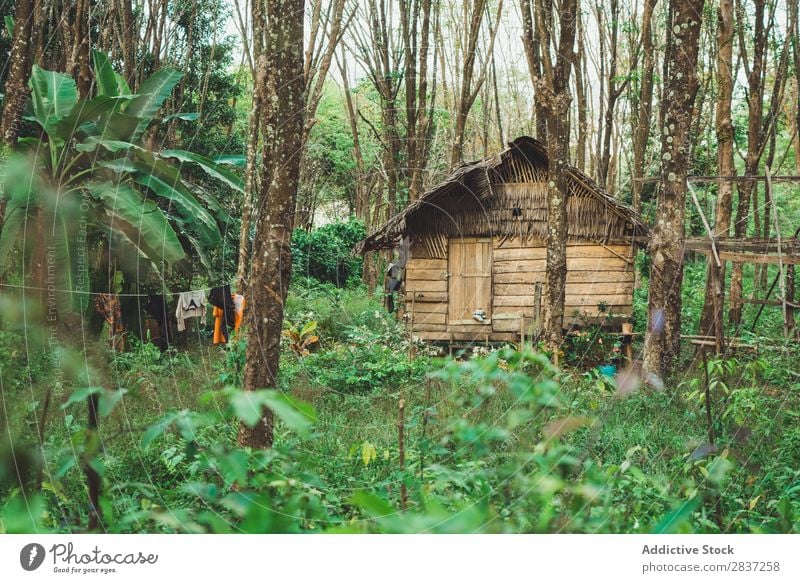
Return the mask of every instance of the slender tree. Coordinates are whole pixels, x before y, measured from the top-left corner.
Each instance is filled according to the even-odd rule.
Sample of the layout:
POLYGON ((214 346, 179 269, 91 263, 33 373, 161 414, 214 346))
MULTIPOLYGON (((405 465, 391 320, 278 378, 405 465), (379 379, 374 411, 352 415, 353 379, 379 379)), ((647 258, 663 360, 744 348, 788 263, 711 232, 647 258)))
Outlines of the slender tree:
MULTIPOLYGON (((431 19, 439 13, 432 11, 432 0, 400 0, 401 27, 403 51, 404 87, 406 106, 406 137, 405 137, 409 200, 414 201, 423 193, 424 183, 424 173, 428 163, 431 116, 429 114, 429 85, 428 72, 433 32, 436 23, 431 19)), ((436 79, 436 52, 433 56, 433 75, 431 87, 435 89, 436 79)))
POLYGON ((646 333, 644 366, 649 371, 663 376, 670 371, 680 348, 681 286, 683 279, 683 251, 685 206, 691 142, 690 133, 695 98, 698 88, 697 65, 704 0, 671 0, 669 4, 665 64, 665 77, 662 97, 663 109, 661 135, 661 179, 655 225, 650 245, 651 271, 648 304, 648 328, 646 333))
MULTIPOLYGON (((736 6, 738 19, 740 24, 738 28, 739 44, 748 85, 747 100, 748 109, 747 126, 747 147, 744 172, 745 177, 758 175, 765 148, 782 100, 782 86, 785 79, 783 69, 792 43, 784 43, 774 82, 779 90, 774 90, 765 116, 764 99, 767 77, 775 72, 768 67, 768 32, 773 26, 777 3, 764 0, 753 0, 754 13, 752 46, 749 51, 743 24, 747 18, 742 1, 737 0, 736 6)), ((759 236, 762 232, 760 207, 758 201, 758 185, 756 180, 744 180, 739 183, 739 196, 733 228, 735 237, 743 237, 747 235, 752 204, 752 215, 755 231, 759 236)), ((742 299, 743 267, 741 263, 733 263, 731 278, 729 318, 730 323, 738 327, 741 322, 743 303, 742 299)), ((770 223, 767 215, 765 223, 770 223)))
MULTIPOLYGON (((734 154, 734 130, 731 118, 734 76, 733 71, 734 19, 733 0, 720 0, 718 9, 717 42, 717 80, 716 125, 718 172, 720 176, 731 176, 735 175, 734 154)), ((721 321, 724 301, 725 262, 721 267, 718 281, 711 276, 714 258, 709 257, 708 264, 704 306, 700 326, 702 334, 712 334, 715 321, 721 321)), ((733 180, 720 180, 718 188, 714 228, 716 237, 725 237, 729 236, 732 209, 733 191, 733 180)))
POLYGON ((455 120, 450 160, 451 167, 457 166, 462 160, 468 115, 485 82, 489 66, 489 60, 493 51, 495 39, 502 11, 503 0, 499 0, 497 10, 497 16, 494 22, 489 21, 489 39, 485 47, 482 61, 478 61, 478 46, 487 9, 487 0, 476 0, 472 3, 464 3, 464 20, 469 23, 464 37, 461 41, 464 47, 462 64, 460 72, 460 81, 456 98, 455 120))
MULTIPOLYGON (((534 13, 532 17, 539 39, 548 38, 549 44, 540 46, 541 74, 534 79, 535 97, 545 122, 546 141, 548 157, 548 225, 543 327, 546 339, 551 348, 557 350, 563 338, 563 323, 566 277, 567 213, 570 125, 569 118, 571 100, 570 83, 576 33, 577 0, 560 0, 555 5, 549 0, 536 0, 534 13), (551 19, 557 17, 559 25, 558 38, 548 33, 551 19)), ((523 2, 521 7, 531 9, 527 2, 523 2)))
MULTIPOLYGON (((304 0, 254 0, 253 20, 260 17, 264 51, 258 65, 265 67, 265 85, 260 124, 263 141, 263 164, 257 202, 258 208, 249 285, 247 291, 246 329, 248 337, 244 375, 244 389, 251 391, 275 386, 278 370, 285 301, 291 274, 291 253, 290 242, 299 177, 305 111, 306 113, 303 48, 304 0)), ((253 427, 241 424, 238 439, 241 445, 256 448, 271 447, 273 438, 273 415, 267 410, 261 421, 253 427)))
POLYGON ((394 3, 390 0, 369 0, 360 5, 357 22, 349 29, 356 57, 364 68, 368 79, 376 90, 379 100, 381 128, 376 128, 362 112, 358 112, 360 117, 371 126, 375 138, 380 142, 382 151, 382 170, 385 176, 386 191, 385 200, 385 217, 391 217, 397 210, 402 168, 401 154, 402 150, 398 102, 401 85, 399 76, 395 73, 403 68, 402 45, 394 35, 393 23, 395 18, 394 3))
POLYGON ((637 179, 644 177, 647 148, 651 131, 651 118, 652 114, 655 60, 655 50, 652 31, 652 20, 658 0, 646 0, 644 8, 641 27, 642 41, 642 67, 635 126, 633 133, 633 179, 631 184, 632 198, 632 206, 636 211, 641 211, 641 199, 642 181, 637 179))
POLYGON ((28 93, 27 83, 30 76, 32 63, 31 56, 31 42, 34 0, 17 0, 15 6, 13 35, 10 58, 9 71, 5 85, 5 97, 0 129, 4 143, 11 148, 15 145, 19 136, 23 110, 28 93))
MULTIPOLYGON (((607 98, 604 115, 604 126, 601 131, 602 139, 602 152, 599 157, 599 183, 606 189, 615 190, 609 184, 612 143, 617 100, 622 96, 631 80, 631 74, 626 74, 620 82, 618 70, 619 66, 619 45, 620 13, 619 0, 610 0, 609 61, 607 75, 605 82, 605 89, 607 98)), ((635 70, 638 64, 640 48, 638 44, 631 48, 632 56, 630 70, 635 70)), ((646 34, 649 38, 649 29, 646 34)))
MULTIPOLYGON (((520 4, 522 27, 522 41, 531 82, 535 85, 537 79, 542 76, 542 59, 541 54, 542 46, 549 47, 550 29, 546 26, 540 35, 535 24, 534 10, 536 6, 529 0, 519 0, 520 4)), ((536 137, 541 140, 546 140, 546 121, 542 103, 538 99, 534 99, 534 111, 536 131, 536 137)))

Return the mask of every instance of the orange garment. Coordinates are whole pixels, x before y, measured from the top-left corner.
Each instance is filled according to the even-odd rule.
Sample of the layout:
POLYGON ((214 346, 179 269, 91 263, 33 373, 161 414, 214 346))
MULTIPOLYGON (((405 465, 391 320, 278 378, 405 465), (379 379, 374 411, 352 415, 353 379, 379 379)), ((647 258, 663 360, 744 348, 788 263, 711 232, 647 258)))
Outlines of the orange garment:
MULTIPOLYGON (((215 344, 226 343, 226 339, 222 333, 222 324, 224 313, 222 309, 215 306, 213 309, 212 314, 215 319, 213 342, 215 344)), ((234 322, 233 333, 237 332, 241 324, 243 316, 243 311, 245 303, 244 297, 238 294, 232 294, 232 298, 234 302, 234 322)))

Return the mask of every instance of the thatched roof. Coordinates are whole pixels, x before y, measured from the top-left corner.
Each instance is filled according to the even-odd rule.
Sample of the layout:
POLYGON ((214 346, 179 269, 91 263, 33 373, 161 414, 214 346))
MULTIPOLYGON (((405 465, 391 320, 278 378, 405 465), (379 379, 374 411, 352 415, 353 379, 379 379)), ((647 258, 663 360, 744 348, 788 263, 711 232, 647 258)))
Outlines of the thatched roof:
MULTIPOLYGON (((541 242, 546 239, 547 205, 547 155, 544 144, 534 138, 523 136, 514 140, 498 155, 460 166, 442 183, 428 191, 355 247, 358 253, 395 247, 401 237, 409 236, 424 243, 435 256, 444 256, 447 236, 483 236, 520 237, 541 242)), ((612 239, 630 239, 635 241, 650 232, 638 214, 606 193, 590 178, 575 167, 569 167, 568 236, 572 239, 586 239, 604 243, 612 239)))

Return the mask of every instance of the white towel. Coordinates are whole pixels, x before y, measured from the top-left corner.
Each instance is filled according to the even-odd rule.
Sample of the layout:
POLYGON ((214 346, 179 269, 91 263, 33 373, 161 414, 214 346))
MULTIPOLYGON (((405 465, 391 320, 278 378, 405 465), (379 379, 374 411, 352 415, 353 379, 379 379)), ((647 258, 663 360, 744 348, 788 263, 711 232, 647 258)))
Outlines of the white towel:
POLYGON ((180 292, 178 299, 176 312, 177 326, 178 331, 185 331, 185 320, 191 318, 195 318, 204 316, 206 312, 206 297, 204 291, 180 292))

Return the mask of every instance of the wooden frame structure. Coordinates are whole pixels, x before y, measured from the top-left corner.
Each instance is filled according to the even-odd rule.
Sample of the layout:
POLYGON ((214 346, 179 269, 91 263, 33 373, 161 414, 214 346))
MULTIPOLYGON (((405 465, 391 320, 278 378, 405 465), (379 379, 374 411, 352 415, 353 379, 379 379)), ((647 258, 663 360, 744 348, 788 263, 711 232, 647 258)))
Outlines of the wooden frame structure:
MULTIPOLYGON (((709 183, 727 181, 746 182, 764 182, 769 199, 774 201, 772 186, 774 182, 800 183, 800 176, 772 176, 768 166, 763 176, 687 176, 687 186, 693 202, 701 218, 707 237, 689 237, 684 240, 684 250, 697 252, 709 257, 709 274, 714 304, 714 331, 713 342, 706 339, 692 340, 699 346, 713 345, 718 354, 726 348, 723 322, 724 300, 722 273, 723 262, 728 261, 741 264, 778 265, 779 271, 763 299, 741 298, 741 302, 761 305, 751 327, 753 332, 765 306, 782 306, 784 326, 784 337, 789 338, 794 329, 794 310, 800 307, 794 300, 794 266, 800 263, 800 226, 790 238, 785 240, 782 236, 775 203, 771 204, 772 216, 768 218, 775 230, 775 238, 743 237, 723 237, 715 236, 703 211, 691 182, 709 183), (768 300, 776 285, 780 284, 781 293, 778 301, 768 300)), ((641 181, 648 181, 651 179, 637 179, 641 181)))
MULTIPOLYGON (((361 242, 356 252, 395 248, 403 244, 406 254, 404 285, 406 315, 413 338, 429 341, 462 342, 517 342, 537 334, 545 275, 547 219, 547 156, 544 144, 528 136, 516 139, 500 154, 459 167, 446 181, 432 189, 361 242)), ((650 231, 635 212, 607 194, 583 172, 569 167, 567 269, 564 328, 594 324, 617 327, 632 317, 635 250, 643 246, 650 231)))

